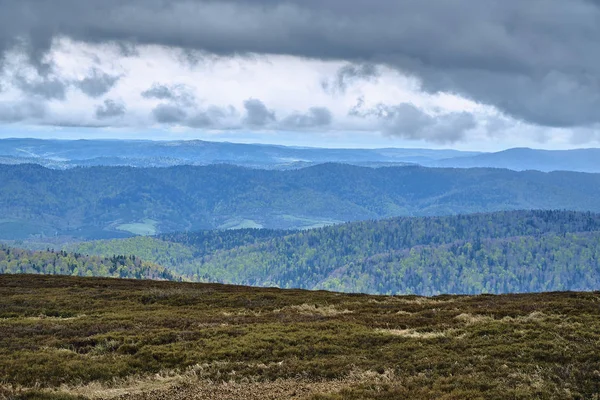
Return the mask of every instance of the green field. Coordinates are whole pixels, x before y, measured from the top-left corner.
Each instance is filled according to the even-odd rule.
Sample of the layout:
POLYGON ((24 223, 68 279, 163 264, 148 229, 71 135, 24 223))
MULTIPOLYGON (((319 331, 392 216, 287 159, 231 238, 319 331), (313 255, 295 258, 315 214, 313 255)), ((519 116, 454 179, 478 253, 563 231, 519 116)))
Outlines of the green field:
POLYGON ((349 399, 597 399, 600 376, 600 293, 550 293, 544 294, 422 297, 412 296, 371 296, 295 290, 264 289, 222 285, 25 275, 1 275, 0 288, 0 398, 33 399, 116 398, 147 399, 290 399, 334 400, 349 399))
POLYGON ((226 222, 218 227, 218 229, 241 229, 254 228, 258 229, 263 228, 263 225, 253 220, 249 219, 231 219, 226 222))
POLYGON ((335 224, 341 223, 344 221, 329 219, 314 218, 308 217, 303 217, 291 215, 282 215, 281 218, 285 221, 291 225, 299 227, 299 229, 314 229, 323 227, 335 224))
POLYGON ((150 219, 144 219, 143 221, 139 222, 118 225, 116 228, 118 230, 129 232, 136 235, 147 236, 155 235, 158 231, 157 232, 157 227, 158 221, 150 219))

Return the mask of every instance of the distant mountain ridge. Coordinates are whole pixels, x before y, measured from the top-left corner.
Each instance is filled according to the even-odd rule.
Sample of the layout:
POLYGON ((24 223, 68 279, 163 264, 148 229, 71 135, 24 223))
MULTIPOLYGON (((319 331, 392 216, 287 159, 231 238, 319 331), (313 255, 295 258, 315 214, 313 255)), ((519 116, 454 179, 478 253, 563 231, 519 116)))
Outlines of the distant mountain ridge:
POLYGON ((590 149, 556 150, 552 151, 544 150, 536 150, 528 148, 515 148, 495 153, 488 153, 458 158, 452 158, 436 161, 434 166, 445 167, 456 167, 463 168, 484 167, 503 168, 522 171, 523 170, 535 170, 547 172, 560 170, 596 173, 600 172, 600 149, 590 149))
POLYGON ((226 165, 199 166, 181 166, 165 168, 96 167, 55 170, 35 165, 0 165, 0 239, 24 239, 33 237, 64 236, 85 239, 113 238, 181 231, 245 228, 303 229, 351 221, 401 216, 426 216, 522 209, 559 209, 600 212, 600 174, 565 172, 544 173, 533 171, 518 172, 500 169, 467 169, 408 167, 369 168, 330 163, 296 170, 278 171, 246 168, 226 165))
POLYGON ((338 162, 369 166, 392 164, 420 164, 453 157, 472 156, 480 153, 451 150, 410 149, 385 148, 381 149, 330 149, 258 144, 246 144, 223 142, 213 142, 197 140, 181 141, 106 140, 52 140, 30 139, 0 139, 0 163, 9 164, 32 163, 58 169, 72 168, 78 166, 112 166, 163 167, 181 165, 195 165, 228 164, 251 167, 273 169, 299 168, 327 162, 338 162))
POLYGON ((183 165, 194 165, 229 164, 253 168, 283 170, 304 168, 323 163, 334 162, 369 167, 394 166, 416 164, 428 167, 480 168, 504 168, 513 170, 566 171, 600 173, 600 149, 557 150, 553 151, 524 148, 515 148, 493 153, 473 152, 450 150, 393 148, 367 149, 342 149, 297 147, 276 145, 212 142, 199 140, 179 141, 107 140, 62 140, 16 139, 0 139, 0 164, 17 164, 32 163, 55 169, 67 169, 79 166, 108 166, 163 167, 183 165))

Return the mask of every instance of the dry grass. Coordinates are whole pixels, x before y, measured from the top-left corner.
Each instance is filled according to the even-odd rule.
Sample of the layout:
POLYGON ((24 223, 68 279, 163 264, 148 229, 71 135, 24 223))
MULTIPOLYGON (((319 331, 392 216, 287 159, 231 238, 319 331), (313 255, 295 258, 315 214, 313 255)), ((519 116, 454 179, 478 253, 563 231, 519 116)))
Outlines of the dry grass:
POLYGON ((295 311, 303 315, 316 315, 329 317, 334 316, 346 314, 350 314, 353 312, 347 309, 341 310, 332 305, 326 305, 308 304, 303 304, 290 306, 282 310, 275 310, 280 312, 282 311, 291 310, 295 311))
POLYGON ((322 395, 337 392, 349 386, 350 382, 341 381, 313 382, 294 379, 283 379, 270 382, 259 382, 247 383, 229 382, 221 383, 197 382, 171 386, 167 388, 162 388, 141 393, 127 393, 117 397, 102 397, 98 399, 139 400, 187 399, 194 400, 260 400, 309 399, 318 394, 322 395))
POLYGON ((455 317, 455 319, 468 325, 483 323, 493 322, 494 318, 490 316, 465 313, 463 313, 455 317))
POLYGON ((151 376, 139 377, 134 377, 102 383, 94 382, 78 386, 63 385, 57 389, 47 389, 41 391, 48 394, 59 393, 84 397, 91 400, 109 400, 142 399, 146 400, 163 399, 237 399, 308 399, 317 394, 325 394, 338 392, 345 388, 369 382, 378 382, 391 381, 395 379, 393 371, 381 372, 354 370, 346 378, 322 381, 298 378, 292 379, 278 379, 274 381, 262 381, 259 376, 246 378, 238 382, 234 380, 222 381, 214 381, 206 377, 209 371, 221 367, 227 367, 226 363, 218 363, 214 365, 198 365, 188 368, 185 372, 171 371, 165 371, 151 376))
POLYGON ((396 296, 391 298, 396 302, 404 304, 419 305, 431 305, 453 303, 458 299, 453 297, 442 298, 430 297, 412 296, 407 298, 400 296, 396 296))
POLYGON ((439 331, 435 332, 420 332, 413 329, 377 329, 376 332, 391 335, 414 339, 419 339, 423 340, 440 338, 452 336, 455 332, 455 330, 439 331))

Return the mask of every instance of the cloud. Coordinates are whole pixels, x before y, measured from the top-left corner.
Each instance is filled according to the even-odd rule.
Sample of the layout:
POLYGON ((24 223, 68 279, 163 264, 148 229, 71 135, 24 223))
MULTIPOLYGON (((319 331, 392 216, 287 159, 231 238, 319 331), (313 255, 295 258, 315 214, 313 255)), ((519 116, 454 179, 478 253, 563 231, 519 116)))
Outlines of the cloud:
POLYGON ((142 97, 149 99, 171 100, 183 106, 193 106, 196 100, 192 88, 182 84, 167 85, 155 83, 149 88, 141 93, 142 97))
MULTIPOLYGON (((91 74, 83 79, 79 80, 62 79, 57 76, 51 76, 49 70, 42 74, 38 73, 32 78, 28 78, 18 71, 12 78, 13 85, 20 89, 24 94, 40 97, 49 100, 58 100, 65 101, 68 87, 74 86, 90 97, 95 98, 99 97, 107 93, 116 83, 121 77, 110 75, 93 68, 91 74)), ((56 68, 53 66, 53 75, 57 73, 56 68)))
POLYGON ((14 102, 4 101, 0 103, 0 121, 7 123, 11 123, 24 121, 32 119, 38 119, 44 117, 47 112, 43 103, 31 101, 16 101, 14 102))
POLYGON ((220 127, 222 122, 233 115, 235 111, 233 107, 227 108, 222 108, 215 106, 211 106, 205 109, 200 109, 192 88, 183 84, 173 84, 169 85, 157 83, 154 83, 151 87, 141 93, 142 97, 149 99, 156 99, 165 101, 154 108, 152 112, 155 121, 164 124, 175 124, 197 128, 211 128, 220 127))
POLYGON ((364 63, 362 64, 348 64, 342 67, 338 70, 334 79, 330 80, 322 80, 321 85, 326 92, 332 94, 340 93, 344 94, 350 85, 360 80, 369 81, 375 81, 380 75, 379 69, 376 65, 369 63, 364 63))
POLYGON ((295 113, 287 117, 281 121, 281 127, 285 129, 307 129, 326 126, 330 125, 333 119, 331 111, 325 107, 313 107, 308 110, 308 112, 303 114, 299 113, 295 113))
POLYGON ((125 115, 126 109, 125 105, 122 103, 118 103, 113 100, 108 99, 102 104, 97 106, 95 113, 97 119, 104 119, 121 116, 125 115))
POLYGON ((244 122, 249 125, 255 127, 262 127, 267 125, 272 122, 276 122, 276 117, 274 111, 268 109, 264 103, 260 100, 252 98, 244 101, 244 107, 246 111, 246 116, 244 122))
POLYGON ((395 105, 388 105, 380 104, 371 109, 361 110, 363 104, 360 100, 358 105, 350 111, 350 115, 363 118, 376 118, 380 123, 383 132, 388 135, 411 140, 421 140, 444 144, 457 142, 465 139, 467 132, 477 127, 477 122, 473 114, 466 112, 455 112, 438 115, 431 115, 423 111, 412 104, 406 103, 395 105))
POLYGON ((187 116, 187 112, 179 106, 170 104, 160 104, 152 110, 152 114, 156 122, 163 124, 180 124, 186 120, 187 116))
POLYGON ((57 78, 41 77, 33 80, 29 80, 19 74, 14 77, 14 84, 23 92, 28 95, 39 97, 49 100, 65 100, 68 83, 57 78))
POLYGON ((119 76, 110 75, 98 70, 95 67, 92 71, 91 75, 81 80, 74 83, 82 92, 91 97, 96 98, 105 94, 111 90, 120 78, 119 76))
POLYGON ((154 98, 163 100, 168 99, 176 99, 176 95, 173 93, 173 89, 169 88, 168 86, 155 83, 152 87, 148 89, 141 93, 142 97, 147 98, 154 98))
POLYGON ((193 89, 189 86, 184 84, 166 84, 154 83, 151 87, 141 93, 141 96, 147 99, 155 99, 165 101, 154 108, 152 112, 155 121, 164 124, 176 124, 196 128, 220 128, 227 129, 229 125, 225 122, 232 119, 237 114, 235 109, 231 106, 227 107, 210 106, 205 108, 200 108, 193 89))
POLYGON ((173 0, 167 3, 155 0, 105 0, 90 7, 88 2, 77 0, 44 1, 32 0, 2 0, 0 7, 0 51, 12 48, 22 40, 28 55, 40 66, 47 64, 43 56, 56 37, 69 37, 75 40, 93 43, 115 42, 126 48, 137 45, 154 44, 226 55, 255 53, 260 54, 283 54, 311 58, 346 60, 354 63, 387 64, 421 79, 425 90, 457 93, 481 103, 490 104, 515 117, 538 124, 552 126, 577 126, 600 122, 600 113, 595 112, 600 104, 600 53, 596 51, 600 36, 600 3, 589 0, 534 0, 525 2, 518 0, 455 0, 410 1, 382 0, 375 3, 363 0, 265 0, 245 1, 173 0), (565 104, 574 99, 575 104, 565 104))
POLYGON ((233 106, 223 107, 211 106, 204 110, 199 110, 187 120, 186 124, 191 127, 196 128, 214 128, 227 129, 231 127, 228 121, 237 118, 237 112, 233 106))

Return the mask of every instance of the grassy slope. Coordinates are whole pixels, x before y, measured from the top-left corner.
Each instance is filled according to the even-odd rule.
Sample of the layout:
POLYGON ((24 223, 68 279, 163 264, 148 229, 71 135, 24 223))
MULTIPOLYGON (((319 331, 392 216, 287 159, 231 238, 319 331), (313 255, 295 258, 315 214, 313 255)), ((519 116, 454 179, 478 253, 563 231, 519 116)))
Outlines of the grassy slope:
POLYGON ((213 396, 226 398, 237 390, 246 398, 379 399, 469 399, 590 398, 597 388, 600 359, 600 293, 560 293, 471 297, 447 296, 432 298, 353 295, 293 290, 262 289, 223 285, 19 275, 0 275, 0 366, 1 398, 20 394, 21 398, 35 398, 27 389, 37 385, 37 398, 52 398, 47 390, 60 387, 73 395, 126 394, 134 398, 147 399, 213 396), (154 391, 144 397, 134 391, 154 391))

